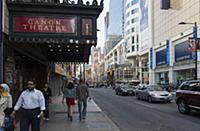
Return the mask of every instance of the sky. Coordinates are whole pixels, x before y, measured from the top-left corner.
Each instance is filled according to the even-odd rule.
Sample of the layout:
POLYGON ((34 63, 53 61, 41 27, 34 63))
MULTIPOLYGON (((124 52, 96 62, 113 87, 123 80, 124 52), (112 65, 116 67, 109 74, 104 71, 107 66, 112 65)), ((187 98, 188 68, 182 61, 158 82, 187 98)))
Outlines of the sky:
MULTIPOLYGON (((104 9, 100 15, 97 21, 97 29, 101 30, 97 32, 97 37, 98 39, 97 43, 97 47, 101 47, 103 48, 105 40, 104 35, 104 31, 105 33, 104 28, 104 19, 106 12, 107 10, 108 12, 109 4, 109 0, 104 0, 104 9)), ((86 3, 86 1, 89 1, 91 4, 93 0, 83 0, 84 3, 86 3)), ((101 0, 96 0, 98 1, 98 5, 99 4, 101 0)), ((73 1, 77 2, 77 0, 75 0, 73 1)), ((61 2, 64 0, 60 0, 61 2)))

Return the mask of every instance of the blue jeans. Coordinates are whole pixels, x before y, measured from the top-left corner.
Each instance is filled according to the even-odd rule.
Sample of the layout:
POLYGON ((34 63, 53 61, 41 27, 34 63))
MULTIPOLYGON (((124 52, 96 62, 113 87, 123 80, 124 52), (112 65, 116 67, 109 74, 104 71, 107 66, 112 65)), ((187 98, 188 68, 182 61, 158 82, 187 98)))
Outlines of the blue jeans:
POLYGON ((0 127, 0 131, 5 131, 3 127, 0 127))
POLYGON ((44 112, 44 116, 45 118, 49 118, 49 101, 47 100, 45 100, 45 108, 46 108, 44 112))
POLYGON ((78 100, 78 107, 79 115, 79 119, 85 118, 86 116, 87 102, 87 100, 78 100), (82 107, 83 105, 83 109, 82 107))

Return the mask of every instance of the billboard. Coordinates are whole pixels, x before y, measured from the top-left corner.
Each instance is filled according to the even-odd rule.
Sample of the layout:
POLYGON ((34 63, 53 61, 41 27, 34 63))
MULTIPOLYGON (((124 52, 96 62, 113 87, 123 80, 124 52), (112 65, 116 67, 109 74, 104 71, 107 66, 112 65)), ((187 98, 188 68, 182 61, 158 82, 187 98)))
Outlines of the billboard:
POLYGON ((163 65, 167 64, 166 58, 168 58, 166 56, 167 52, 166 51, 168 50, 164 49, 163 50, 156 52, 156 66, 163 65))
POLYGON ((185 41, 176 45, 175 46, 175 60, 176 62, 186 60, 192 59, 193 53, 192 54, 193 50, 193 46, 191 46, 191 44, 187 41, 185 41))
POLYGON ((149 0, 140 0, 140 41, 139 50, 140 52, 147 51, 149 46, 148 43, 149 45, 148 39, 149 39, 148 35, 149 37, 149 32, 148 17, 148 12, 149 0))

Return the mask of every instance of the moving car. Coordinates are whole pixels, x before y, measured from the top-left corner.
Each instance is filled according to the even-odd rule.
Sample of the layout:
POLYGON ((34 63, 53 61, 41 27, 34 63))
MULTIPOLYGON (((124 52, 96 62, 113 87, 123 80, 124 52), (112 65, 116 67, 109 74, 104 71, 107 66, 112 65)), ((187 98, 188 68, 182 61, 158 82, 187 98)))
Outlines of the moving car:
POLYGON ((190 109, 200 110, 200 80, 191 80, 189 81, 183 82, 180 86, 178 90, 176 92, 176 103, 178 107, 179 112, 183 114, 186 114, 190 112, 192 110, 190 109))
POLYGON ((158 85, 145 85, 147 86, 142 86, 136 90, 136 94, 135 94, 137 99, 149 100, 147 101, 149 102, 157 101, 164 102, 171 102, 172 98, 172 94, 167 91, 165 91, 158 85))
POLYGON ((127 84, 122 84, 120 85, 115 89, 116 95, 134 95, 134 91, 133 88, 132 88, 127 84))

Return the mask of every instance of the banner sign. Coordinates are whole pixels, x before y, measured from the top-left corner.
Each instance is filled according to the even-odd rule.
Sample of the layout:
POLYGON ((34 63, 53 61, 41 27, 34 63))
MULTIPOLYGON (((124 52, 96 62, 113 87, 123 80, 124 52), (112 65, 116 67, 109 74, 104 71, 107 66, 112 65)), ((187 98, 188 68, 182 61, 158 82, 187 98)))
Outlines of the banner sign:
POLYGON ((165 65, 166 63, 166 49, 163 49, 163 50, 156 52, 156 64, 157 66, 161 65, 165 65))
POLYGON ((170 44, 169 40, 166 40, 166 64, 169 65, 170 65, 170 44))
POLYGON ((194 44, 189 44, 189 42, 187 41, 185 41, 179 44, 175 45, 175 60, 176 62, 186 60, 192 59, 193 46, 192 45, 194 44))
POLYGON ((149 0, 140 0, 140 24, 139 29, 140 27, 140 35, 139 39, 140 39, 139 51, 142 52, 148 51, 149 47, 149 36, 148 38, 149 34, 148 36, 149 32, 149 15, 148 17, 149 11, 148 13, 149 7, 149 0))
POLYGON ((23 32, 38 33, 36 32, 45 33, 75 33, 76 29, 76 22, 75 17, 59 18, 47 16, 14 16, 13 19, 13 32, 23 32))
POLYGON ((150 69, 153 69, 153 48, 150 48, 150 69))

